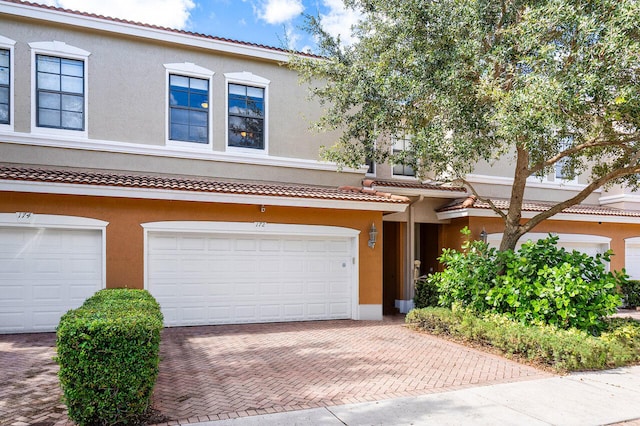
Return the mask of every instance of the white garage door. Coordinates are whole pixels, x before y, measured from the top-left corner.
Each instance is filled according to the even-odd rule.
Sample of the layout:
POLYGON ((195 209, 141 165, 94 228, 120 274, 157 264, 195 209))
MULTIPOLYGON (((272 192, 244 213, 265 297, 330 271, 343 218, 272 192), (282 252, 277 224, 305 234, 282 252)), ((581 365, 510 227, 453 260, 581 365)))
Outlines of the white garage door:
POLYGON ((149 232, 147 238, 147 287, 161 305, 167 326, 290 321, 352 318, 354 260, 352 238, 342 237, 255 235, 219 233, 149 232))
POLYGON ((626 240, 625 257, 625 269, 630 278, 634 280, 640 280, 640 238, 631 238, 626 240))
POLYGON ((81 305, 85 299, 101 288, 103 279, 102 231, 98 230, 7 227, 0 227, 0 333, 11 333, 53 331, 57 325, 62 314, 81 305))

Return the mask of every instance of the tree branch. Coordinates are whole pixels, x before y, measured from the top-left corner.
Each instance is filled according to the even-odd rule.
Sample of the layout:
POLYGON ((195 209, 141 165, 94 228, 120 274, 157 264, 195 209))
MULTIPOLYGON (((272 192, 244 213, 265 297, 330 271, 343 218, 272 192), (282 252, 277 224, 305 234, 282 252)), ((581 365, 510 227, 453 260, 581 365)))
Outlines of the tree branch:
POLYGON ((468 180, 462 178, 458 180, 460 180, 464 185, 468 187, 476 198, 477 199, 488 204, 493 211, 500 216, 504 220, 506 220, 506 214, 494 204, 492 200, 488 198, 479 195, 479 194, 474 187, 468 180))
MULTIPOLYGON (((592 182, 577 194, 573 197, 555 205, 549 209, 538 214, 524 224, 522 226, 523 234, 528 232, 543 221, 561 212, 565 209, 574 205, 578 204, 584 200, 594 191, 601 186, 610 181, 620 177, 636 173, 640 173, 640 165, 637 165, 615 170, 592 182)), ((636 162, 638 159, 638 155, 636 155, 636 162)))

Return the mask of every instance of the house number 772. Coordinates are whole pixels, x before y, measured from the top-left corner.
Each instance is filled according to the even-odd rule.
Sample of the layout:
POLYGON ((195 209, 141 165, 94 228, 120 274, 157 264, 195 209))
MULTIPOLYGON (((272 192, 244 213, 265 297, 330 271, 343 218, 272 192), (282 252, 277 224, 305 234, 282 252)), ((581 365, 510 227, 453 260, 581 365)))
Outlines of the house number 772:
POLYGON ((265 228, 266 226, 266 222, 256 222, 254 223, 256 228, 265 228))

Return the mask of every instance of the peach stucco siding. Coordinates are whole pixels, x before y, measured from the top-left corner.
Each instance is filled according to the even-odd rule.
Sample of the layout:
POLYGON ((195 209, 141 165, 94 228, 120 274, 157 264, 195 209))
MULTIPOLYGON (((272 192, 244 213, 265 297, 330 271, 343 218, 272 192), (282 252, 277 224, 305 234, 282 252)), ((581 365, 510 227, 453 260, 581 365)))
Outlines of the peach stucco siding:
POLYGON ((141 224, 158 221, 208 221, 257 222, 335 226, 360 230, 359 247, 359 304, 382 304, 382 245, 378 244, 373 250, 367 246, 371 224, 375 223, 378 229, 382 230, 382 212, 369 211, 335 210, 310 208, 266 206, 265 213, 260 213, 260 206, 252 205, 133 199, 84 196, 39 194, 7 192, 0 198, 0 212, 7 213, 25 211, 41 214, 64 215, 93 218, 108 222, 106 234, 106 284, 108 288, 124 287, 144 288, 144 233, 141 224))

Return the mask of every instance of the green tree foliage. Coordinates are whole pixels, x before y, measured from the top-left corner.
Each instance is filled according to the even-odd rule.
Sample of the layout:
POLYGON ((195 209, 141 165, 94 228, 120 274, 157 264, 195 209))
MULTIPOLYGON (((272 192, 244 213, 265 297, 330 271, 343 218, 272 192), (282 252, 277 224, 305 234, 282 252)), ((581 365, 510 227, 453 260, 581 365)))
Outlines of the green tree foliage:
POLYGON ((292 56, 291 64, 311 86, 311 93, 325 105, 325 114, 317 124, 320 129, 339 129, 343 132, 336 144, 322 151, 325 158, 347 166, 360 166, 368 157, 377 162, 390 161, 410 164, 420 175, 442 180, 460 180, 473 188, 463 179, 480 159, 490 163, 505 157, 513 164, 514 179, 509 210, 504 212, 491 205, 506 223, 501 250, 515 247, 517 240, 541 221, 585 199, 594 190, 606 184, 622 183, 638 188, 640 163, 640 3, 636 0, 538 0, 534 1, 456 0, 345 0, 346 5, 362 12, 363 19, 353 30, 359 41, 347 47, 323 31, 319 18, 309 17, 307 29, 318 37, 321 59, 292 56), (583 190, 522 224, 520 220, 527 178, 551 173, 558 162, 565 177, 586 176, 590 182, 583 190), (411 135, 410 151, 392 155, 389 145, 397 135, 411 135))
POLYGON ((550 237, 534 242, 528 241, 517 251, 499 251, 480 241, 469 241, 465 243, 461 252, 450 249, 444 250, 440 260, 447 267, 444 271, 432 275, 427 279, 438 288, 440 305, 445 306, 459 305, 480 312, 490 312, 505 315, 509 318, 528 324, 546 324, 565 329, 576 328, 597 334, 605 324, 602 319, 615 312, 621 301, 617 288, 627 283, 627 277, 621 272, 608 272, 605 265, 610 261, 611 251, 593 256, 575 251, 569 252, 557 246, 558 237, 550 237))

